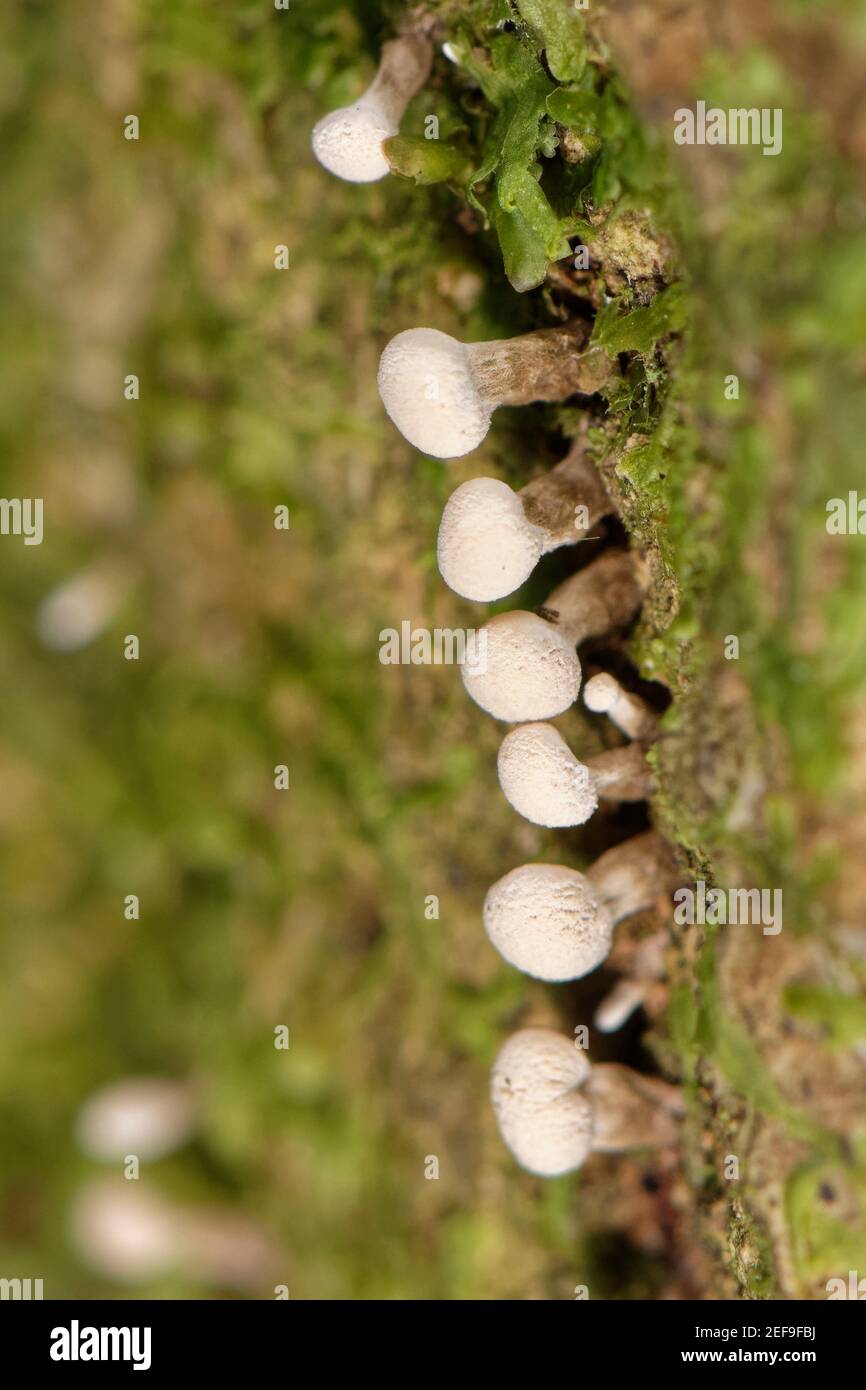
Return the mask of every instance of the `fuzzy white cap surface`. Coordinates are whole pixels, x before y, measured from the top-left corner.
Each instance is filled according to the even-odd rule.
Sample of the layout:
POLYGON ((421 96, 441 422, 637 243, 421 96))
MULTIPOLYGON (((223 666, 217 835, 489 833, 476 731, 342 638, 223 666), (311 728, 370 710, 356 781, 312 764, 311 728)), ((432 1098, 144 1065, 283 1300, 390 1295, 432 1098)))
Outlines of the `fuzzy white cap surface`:
POLYGON ((580 978, 599 966, 609 954, 612 944, 613 920, 593 884, 582 874, 563 865, 527 864, 514 869, 492 885, 485 898, 483 913, 485 930, 495 949, 511 964, 528 975, 550 982, 558 982, 580 978))
POLYGON ((437 542, 437 557, 440 573, 451 589, 465 598, 481 602, 490 602, 514 592, 530 575, 544 551, 544 532, 527 520, 520 497, 503 481, 484 477, 470 480, 458 487, 448 500, 442 515, 437 542))
POLYGON ((330 113, 317 122, 312 133, 312 147, 317 159, 329 172, 346 181, 361 183, 377 181, 389 173, 390 169, 382 148, 382 142, 397 133, 397 127, 388 121, 376 103, 362 98, 358 102, 330 113))
POLYGON ((413 446, 434 457, 447 458, 462 456, 478 446, 487 434, 493 407, 479 396, 473 381, 468 346, 446 334, 432 328, 415 328, 396 334, 383 351, 378 370, 378 387, 385 410, 398 429, 413 446))
POLYGON ((592 1149, 593 1117, 590 1103, 578 1089, 590 1075, 587 1057, 569 1039, 549 1029, 529 1028, 514 1034, 502 1047, 493 1065, 491 1077, 491 1101, 503 1139, 519 1163, 529 1171, 542 1176, 556 1176, 580 1167, 592 1149))
POLYGON ((100 1161, 121 1161, 129 1154, 144 1160, 156 1160, 173 1151, 187 1140, 194 1126, 194 1109, 190 1087, 184 1083, 160 1078, 139 1077, 125 1079, 102 1088, 85 1102, 76 1119, 76 1139, 84 1153, 100 1161))
POLYGON ((512 723, 549 719, 561 714, 574 703, 580 690, 581 670, 574 643, 555 626, 534 614, 519 610, 496 615, 483 626, 479 634, 485 634, 485 659, 483 669, 462 665, 461 673, 467 693, 483 709, 495 718, 512 723))
POLYGON ((534 824, 550 827, 563 827, 583 824, 593 815, 598 805, 595 783, 589 768, 575 758, 557 730, 548 723, 526 723, 507 734, 500 747, 497 763, 500 784, 506 798, 516 811, 534 824))

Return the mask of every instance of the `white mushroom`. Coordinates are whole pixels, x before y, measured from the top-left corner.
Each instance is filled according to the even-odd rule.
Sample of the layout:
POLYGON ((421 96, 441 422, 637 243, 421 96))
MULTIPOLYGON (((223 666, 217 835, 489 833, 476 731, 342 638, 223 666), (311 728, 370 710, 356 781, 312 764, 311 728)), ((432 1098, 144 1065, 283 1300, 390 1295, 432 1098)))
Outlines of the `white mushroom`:
POLYGON ((177 1149, 189 1138, 195 1123, 195 1106, 191 1087, 186 1083, 152 1077, 125 1078, 99 1090, 83 1105, 76 1119, 76 1138, 81 1149, 92 1158, 103 1161, 121 1161, 129 1154, 144 1160, 156 1160, 177 1149))
POLYGON ((563 1036, 549 1029, 529 1028, 516 1033, 503 1045, 494 1062, 491 1078, 491 1098, 502 1138, 522 1167, 544 1176, 556 1176, 581 1166, 591 1151, 593 1122, 590 1102, 578 1091, 589 1075, 589 1064, 585 1055, 563 1036))
POLYGON ((648 704, 635 694, 625 691, 613 676, 607 673, 599 673, 588 680, 583 693, 584 704, 592 712, 606 714, 613 724, 633 740, 648 739, 654 736, 659 718, 648 704))
POLYGON ((635 743, 605 751, 582 763, 575 757, 557 730, 549 723, 525 723, 507 734, 500 747, 497 763, 499 781, 506 798, 516 811, 535 824, 551 827, 563 827, 583 824, 594 814, 600 797, 609 800, 641 800, 649 794, 651 780, 643 749, 635 743))
POLYGON ((312 148, 320 163, 339 178, 358 183, 378 181, 390 172, 382 147, 383 140, 398 134, 400 122, 408 104, 427 79, 432 61, 432 47, 428 39, 420 33, 410 33, 386 42, 383 46, 378 72, 372 84, 354 104, 335 111, 319 120, 312 133, 312 148))
POLYGON ((666 1145, 676 1140, 676 1120, 684 1113, 680 1091, 655 1078, 647 1077, 615 1064, 590 1065, 588 1059, 567 1037, 545 1028, 530 1028, 519 1031, 506 1041, 496 1058, 491 1073, 491 1100, 502 1138, 522 1167, 539 1176, 558 1176, 581 1167, 591 1152, 618 1152, 666 1145))
POLYGON ((596 470, 574 450, 560 464, 516 493, 504 482, 486 477, 469 480, 453 492, 443 511, 437 542, 437 559, 440 572, 451 590, 468 599, 488 603, 512 593, 525 582, 543 554, 587 538, 588 530, 613 507, 596 470), (586 508, 578 525, 577 507, 586 508))
POLYGON ((492 885, 485 898, 483 909, 484 928, 492 944, 508 963, 527 974, 552 983, 581 978, 599 966, 610 953, 615 923, 648 907, 669 887, 671 871, 670 850, 659 835, 648 831, 606 852, 584 873, 562 865, 528 864, 515 868, 492 885))
POLYGON ((579 978, 591 972, 605 960, 612 946, 614 918, 589 879, 578 871, 561 865, 527 864, 514 869, 491 886, 485 898, 483 912, 485 930, 495 949, 514 967, 532 976, 552 983, 579 978))
POLYGON ((587 335, 584 324, 573 324, 490 342, 465 344, 438 330, 424 327, 402 331, 389 342, 381 357, 378 374, 379 392, 387 414, 406 439, 421 451, 441 459, 463 456, 479 445, 487 433, 494 408, 501 405, 523 405, 535 401, 561 401, 577 393, 593 395, 611 374, 611 363, 600 349, 583 350, 587 335))
POLYGON ((548 598, 542 610, 546 617, 520 610, 498 614, 482 626, 484 663, 462 665, 461 673, 468 695, 492 717, 511 723, 544 720, 558 716, 574 703, 580 690, 581 669, 574 645, 628 623, 639 607, 646 588, 645 567, 632 552, 610 550, 556 588, 548 598))

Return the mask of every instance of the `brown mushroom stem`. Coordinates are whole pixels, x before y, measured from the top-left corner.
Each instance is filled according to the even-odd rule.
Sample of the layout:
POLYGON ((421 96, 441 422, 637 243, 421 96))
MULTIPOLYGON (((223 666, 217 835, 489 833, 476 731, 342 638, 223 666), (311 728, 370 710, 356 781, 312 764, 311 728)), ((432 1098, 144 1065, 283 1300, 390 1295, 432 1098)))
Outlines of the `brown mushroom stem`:
POLYGON ((380 63, 376 76, 364 95, 363 100, 376 105, 388 121, 398 127, 408 103, 420 89, 427 79, 432 64, 433 50, 429 39, 421 33, 412 32, 388 41, 382 46, 380 63))
POLYGON ((586 765, 591 771, 596 792, 600 799, 615 801, 637 801, 645 799, 652 789, 652 777, 642 746, 636 742, 607 750, 586 760, 586 765))
POLYGON ((656 831, 649 831, 623 842, 602 854, 586 872, 586 876, 593 884, 616 921, 649 908, 658 897, 671 889, 675 874, 672 853, 666 841, 656 831))
POLYGON ((592 395, 611 378, 614 368, 606 353, 598 347, 583 351, 588 338, 587 327, 580 321, 560 327, 539 330, 512 338, 467 345, 471 375, 479 395, 490 404, 518 406, 540 401, 562 401, 575 394, 592 395))
POLYGON ((678 1132, 678 1121, 686 1111, 680 1090, 657 1078, 642 1075, 625 1066, 612 1064, 593 1064, 584 1090, 592 1106, 594 1127, 592 1147, 595 1152, 614 1153, 649 1147, 663 1147, 676 1141, 678 1132))
POLYGON ((630 622, 638 610, 648 587, 648 576, 645 564, 632 552, 621 550, 609 550, 556 588, 545 601, 543 616, 554 622, 562 633, 577 645, 591 637, 601 636, 630 622))
POLYGON ((545 532, 545 552, 582 539, 601 518, 615 510, 598 471, 585 457, 576 445, 566 457, 546 474, 530 482, 518 492, 528 521, 545 532), (578 505, 585 506, 588 515, 585 527, 576 525, 576 509, 578 505))

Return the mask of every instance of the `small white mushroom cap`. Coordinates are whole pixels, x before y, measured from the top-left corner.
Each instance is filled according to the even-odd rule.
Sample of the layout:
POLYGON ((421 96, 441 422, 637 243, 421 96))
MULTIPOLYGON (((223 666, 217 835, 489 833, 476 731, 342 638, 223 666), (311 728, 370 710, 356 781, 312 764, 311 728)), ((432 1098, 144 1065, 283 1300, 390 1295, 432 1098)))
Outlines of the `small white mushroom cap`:
POLYGON ((606 714, 612 722, 631 739, 644 739, 652 737, 656 732, 658 717, 648 704, 639 696, 623 689, 611 674, 603 672, 592 677, 586 684, 583 694, 585 706, 595 713, 606 714))
POLYGON ((590 1068, 586 1057, 565 1037, 549 1029, 532 1028, 519 1031, 503 1045, 494 1063, 491 1078, 491 1100, 502 1137, 520 1165, 539 1176, 556 1176, 580 1167, 591 1151, 593 1138, 593 1116, 590 1102, 578 1090, 588 1078, 590 1068))
POLYGON ((83 1105, 76 1119, 76 1139, 83 1152, 100 1161, 121 1161, 131 1153, 143 1160, 156 1160, 175 1150, 189 1138, 195 1123, 194 1105, 190 1088, 187 1084, 159 1078, 141 1077, 121 1080, 98 1091, 83 1105))
POLYGON ((535 824, 551 827, 575 826, 585 823, 598 807, 598 796, 590 769, 576 759, 556 729, 548 723, 528 723, 519 726, 506 735, 499 750, 497 765, 499 781, 506 798, 516 811, 535 824))
POLYGON ((597 889, 582 873, 564 866, 543 864, 527 864, 514 869, 492 885, 485 898, 483 913, 485 930, 495 949, 511 964, 528 975, 551 983, 581 978, 605 961, 611 949, 614 922, 597 889))
POLYGON ((378 389, 387 414, 406 439, 422 452, 441 458, 462 456, 476 447, 486 437, 494 407, 480 397, 473 380, 468 346, 437 329, 415 328, 398 333, 388 344, 381 357, 378 372, 378 389))
POLYGON ((620 688, 615 678, 607 673, 602 672, 594 676, 587 682, 583 695, 584 703, 588 709, 596 713, 607 713, 615 705, 621 694, 620 688))
POLYGON ((385 177, 391 170, 382 148, 382 141, 398 133, 399 126, 388 119, 377 101, 363 96, 358 102, 330 113, 317 122, 312 133, 312 146, 317 159, 331 173, 344 180, 357 183, 373 182, 385 177))
POLYGON ((506 483, 492 478, 483 477, 470 480, 458 487, 448 500, 442 515, 437 542, 438 567, 445 581, 454 592, 473 601, 490 602, 516 590, 531 574, 545 549, 545 533, 527 519, 521 499, 506 483))
POLYGON ((519 610, 496 615, 480 629, 479 636, 484 635, 484 661, 471 666, 467 663, 460 668, 467 694, 483 709, 495 718, 511 723, 544 720, 560 715, 576 701, 580 689, 581 669, 573 641, 554 625, 534 614, 519 610))

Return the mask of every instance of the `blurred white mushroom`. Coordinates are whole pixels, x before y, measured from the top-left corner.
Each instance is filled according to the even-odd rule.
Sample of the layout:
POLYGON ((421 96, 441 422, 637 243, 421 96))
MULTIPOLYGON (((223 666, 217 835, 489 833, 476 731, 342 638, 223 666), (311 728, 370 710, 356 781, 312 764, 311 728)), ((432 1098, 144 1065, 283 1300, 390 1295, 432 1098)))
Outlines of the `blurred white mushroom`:
POLYGON ((188 1083, 153 1077, 131 1077, 112 1083, 99 1090, 84 1103, 76 1119, 76 1139, 83 1152, 100 1161, 121 1161, 129 1154, 145 1161, 157 1160, 184 1144, 193 1131, 197 1119, 193 1089, 188 1083))
POLYGON ((542 608, 546 616, 519 610, 498 614, 483 625, 485 661, 482 666, 462 665, 461 674, 469 696, 492 717, 511 723, 546 720, 561 714, 574 703, 580 690, 581 670, 575 647, 578 643, 627 624, 636 614, 648 584, 645 564, 631 551, 609 550, 560 585, 550 595, 542 608))
POLYGON ((71 1219, 71 1232, 73 1243, 82 1259, 106 1278, 123 1283, 145 1283, 165 1276, 179 1263, 182 1250, 182 1240, 174 1209, 159 1196, 141 1187, 140 1181, 127 1181, 121 1178, 98 1179, 86 1185, 78 1194, 73 1204, 71 1219))
POLYGON ((60 651, 74 651, 86 646, 101 634, 112 620, 125 600, 129 589, 129 577, 116 565, 98 564, 68 579, 44 599, 37 613, 36 622, 37 633, 46 647, 60 651))
POLYGON ((535 824, 551 827, 565 827, 583 824, 594 814, 600 797, 607 800, 642 800, 648 795, 651 779, 643 748, 634 743, 602 752, 583 763, 576 759, 557 730, 550 723, 525 723, 508 733, 500 746, 497 763, 499 781, 506 798, 516 811, 535 824))
POLYGON ((82 1260, 105 1278, 125 1284, 144 1284, 171 1276, 210 1286, 222 1286, 246 1290, 260 1288, 271 1278, 276 1264, 274 1249, 266 1235, 248 1218, 220 1208, 194 1208, 176 1205, 136 1181, 104 1177, 87 1184, 76 1194, 71 1211, 70 1231, 73 1244, 82 1260))
POLYGON ((506 1041, 494 1062, 491 1078, 491 1100, 502 1138, 522 1167, 539 1176, 555 1177, 581 1167, 591 1152, 620 1152, 648 1147, 662 1147, 677 1140, 677 1120, 684 1112, 680 1091, 655 1078, 647 1077, 615 1064, 590 1065, 586 1056, 572 1041, 550 1029, 530 1028, 519 1031, 506 1041))
POLYGON ((317 159, 329 172, 346 181, 362 183, 377 181, 389 173, 389 166, 382 149, 382 141, 398 133, 401 120, 408 104, 427 79, 432 61, 432 46, 424 35, 414 31, 383 44, 379 68, 373 82, 355 103, 332 112, 318 121, 312 133, 312 146, 317 159))
POLYGON ((465 455, 481 443, 488 431, 493 411, 500 405, 523 405, 535 401, 560 401, 578 393, 593 395, 612 373, 608 355, 599 349, 584 350, 587 330, 581 322, 490 342, 466 344, 438 330, 424 327, 402 331, 383 350, 378 373, 379 392, 386 411, 397 428, 414 447, 435 457, 450 458, 465 455))

